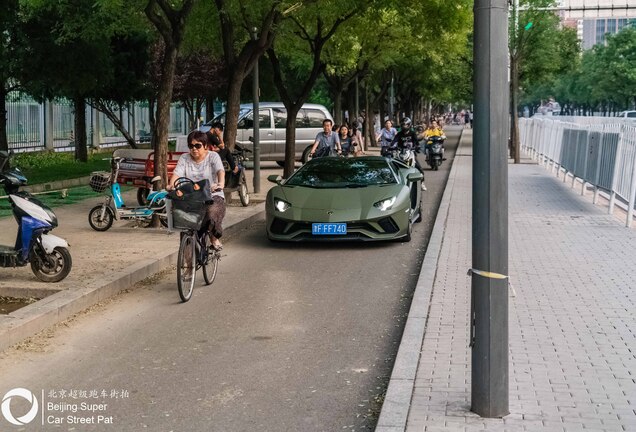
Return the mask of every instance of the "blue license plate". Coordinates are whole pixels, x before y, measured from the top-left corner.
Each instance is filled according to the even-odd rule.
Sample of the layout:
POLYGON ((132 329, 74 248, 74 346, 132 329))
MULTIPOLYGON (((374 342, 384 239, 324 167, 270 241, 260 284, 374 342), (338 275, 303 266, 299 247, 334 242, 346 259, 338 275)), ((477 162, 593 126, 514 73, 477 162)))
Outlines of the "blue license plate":
POLYGON ((346 223, 312 223, 312 235, 347 235, 347 227, 346 223))

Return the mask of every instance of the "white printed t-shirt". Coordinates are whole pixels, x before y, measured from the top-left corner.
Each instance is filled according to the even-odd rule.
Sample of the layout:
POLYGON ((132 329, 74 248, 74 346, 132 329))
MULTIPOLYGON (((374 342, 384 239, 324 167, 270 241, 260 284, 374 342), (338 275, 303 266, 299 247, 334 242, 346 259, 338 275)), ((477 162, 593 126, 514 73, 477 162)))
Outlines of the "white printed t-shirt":
MULTIPOLYGON (((180 177, 185 177, 195 182, 205 179, 209 180, 211 185, 218 183, 217 171, 224 170, 222 162, 218 154, 213 151, 208 151, 207 155, 202 161, 198 163, 194 161, 189 153, 186 153, 181 156, 174 170, 173 175, 180 177)), ((223 191, 213 192, 211 196, 217 196, 224 197, 223 191)))

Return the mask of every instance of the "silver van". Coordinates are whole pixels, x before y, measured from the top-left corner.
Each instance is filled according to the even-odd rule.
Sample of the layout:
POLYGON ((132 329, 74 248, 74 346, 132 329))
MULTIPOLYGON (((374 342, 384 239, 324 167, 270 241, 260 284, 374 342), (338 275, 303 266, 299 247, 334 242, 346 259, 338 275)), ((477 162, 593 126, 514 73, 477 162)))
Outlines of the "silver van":
MULTIPOLYGON (((285 156, 285 145, 287 112, 283 102, 260 102, 259 107, 259 132, 261 161, 275 161, 282 166, 285 156)), ((296 121, 296 143, 295 160, 306 162, 311 148, 315 140, 317 134, 323 130, 322 126, 323 120, 328 119, 333 120, 331 114, 324 106, 316 104, 304 104, 298 114, 296 121)), ((253 151, 253 143, 248 140, 253 134, 253 113, 252 104, 241 104, 239 114, 237 135, 236 142, 241 146, 253 151)), ((213 123, 219 121, 225 125, 225 113, 224 112, 198 129, 204 132, 209 131, 213 123)))

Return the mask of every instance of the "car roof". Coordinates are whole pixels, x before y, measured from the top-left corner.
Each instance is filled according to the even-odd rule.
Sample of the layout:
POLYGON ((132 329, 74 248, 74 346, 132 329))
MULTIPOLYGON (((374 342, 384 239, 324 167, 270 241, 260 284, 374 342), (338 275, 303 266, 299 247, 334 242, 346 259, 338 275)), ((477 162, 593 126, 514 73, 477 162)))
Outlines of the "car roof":
MULTIPOLYGON (((259 102, 259 108, 285 108, 284 104, 281 102, 259 102)), ((306 103, 302 105, 302 108, 310 108, 319 109, 327 111, 327 109, 323 105, 311 103, 306 103)), ((253 103, 247 103, 245 104, 241 104, 240 107, 242 109, 253 109, 253 103)))

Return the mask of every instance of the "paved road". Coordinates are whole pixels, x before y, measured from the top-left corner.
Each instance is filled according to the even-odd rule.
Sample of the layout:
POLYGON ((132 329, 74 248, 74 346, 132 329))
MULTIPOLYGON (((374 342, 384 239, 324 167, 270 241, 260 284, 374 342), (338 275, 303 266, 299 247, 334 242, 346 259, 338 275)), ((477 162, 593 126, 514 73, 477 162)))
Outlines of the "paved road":
MULTIPOLYGON (((45 423, 64 416, 63 430, 70 429, 66 415, 86 417, 92 413, 60 413, 60 409, 86 399, 60 398, 59 390, 106 390, 108 397, 94 397, 94 401, 109 404, 93 414, 112 418, 118 431, 159 430, 216 430, 302 431, 372 430, 398 346, 406 314, 450 164, 446 163, 439 172, 426 172, 425 221, 417 226, 411 243, 331 245, 325 244, 271 244, 265 239, 263 220, 227 241, 217 281, 212 287, 199 287, 188 304, 179 304, 172 270, 142 287, 103 305, 29 344, 27 350, 7 351, 0 360, 0 388, 22 387, 44 390, 45 401, 59 404, 45 412, 45 423), (109 398, 114 389, 117 393, 120 398, 109 398)), ((458 134, 450 135, 447 157, 452 161, 458 134)), ((75 430, 107 430, 105 425, 77 426, 75 430)))

